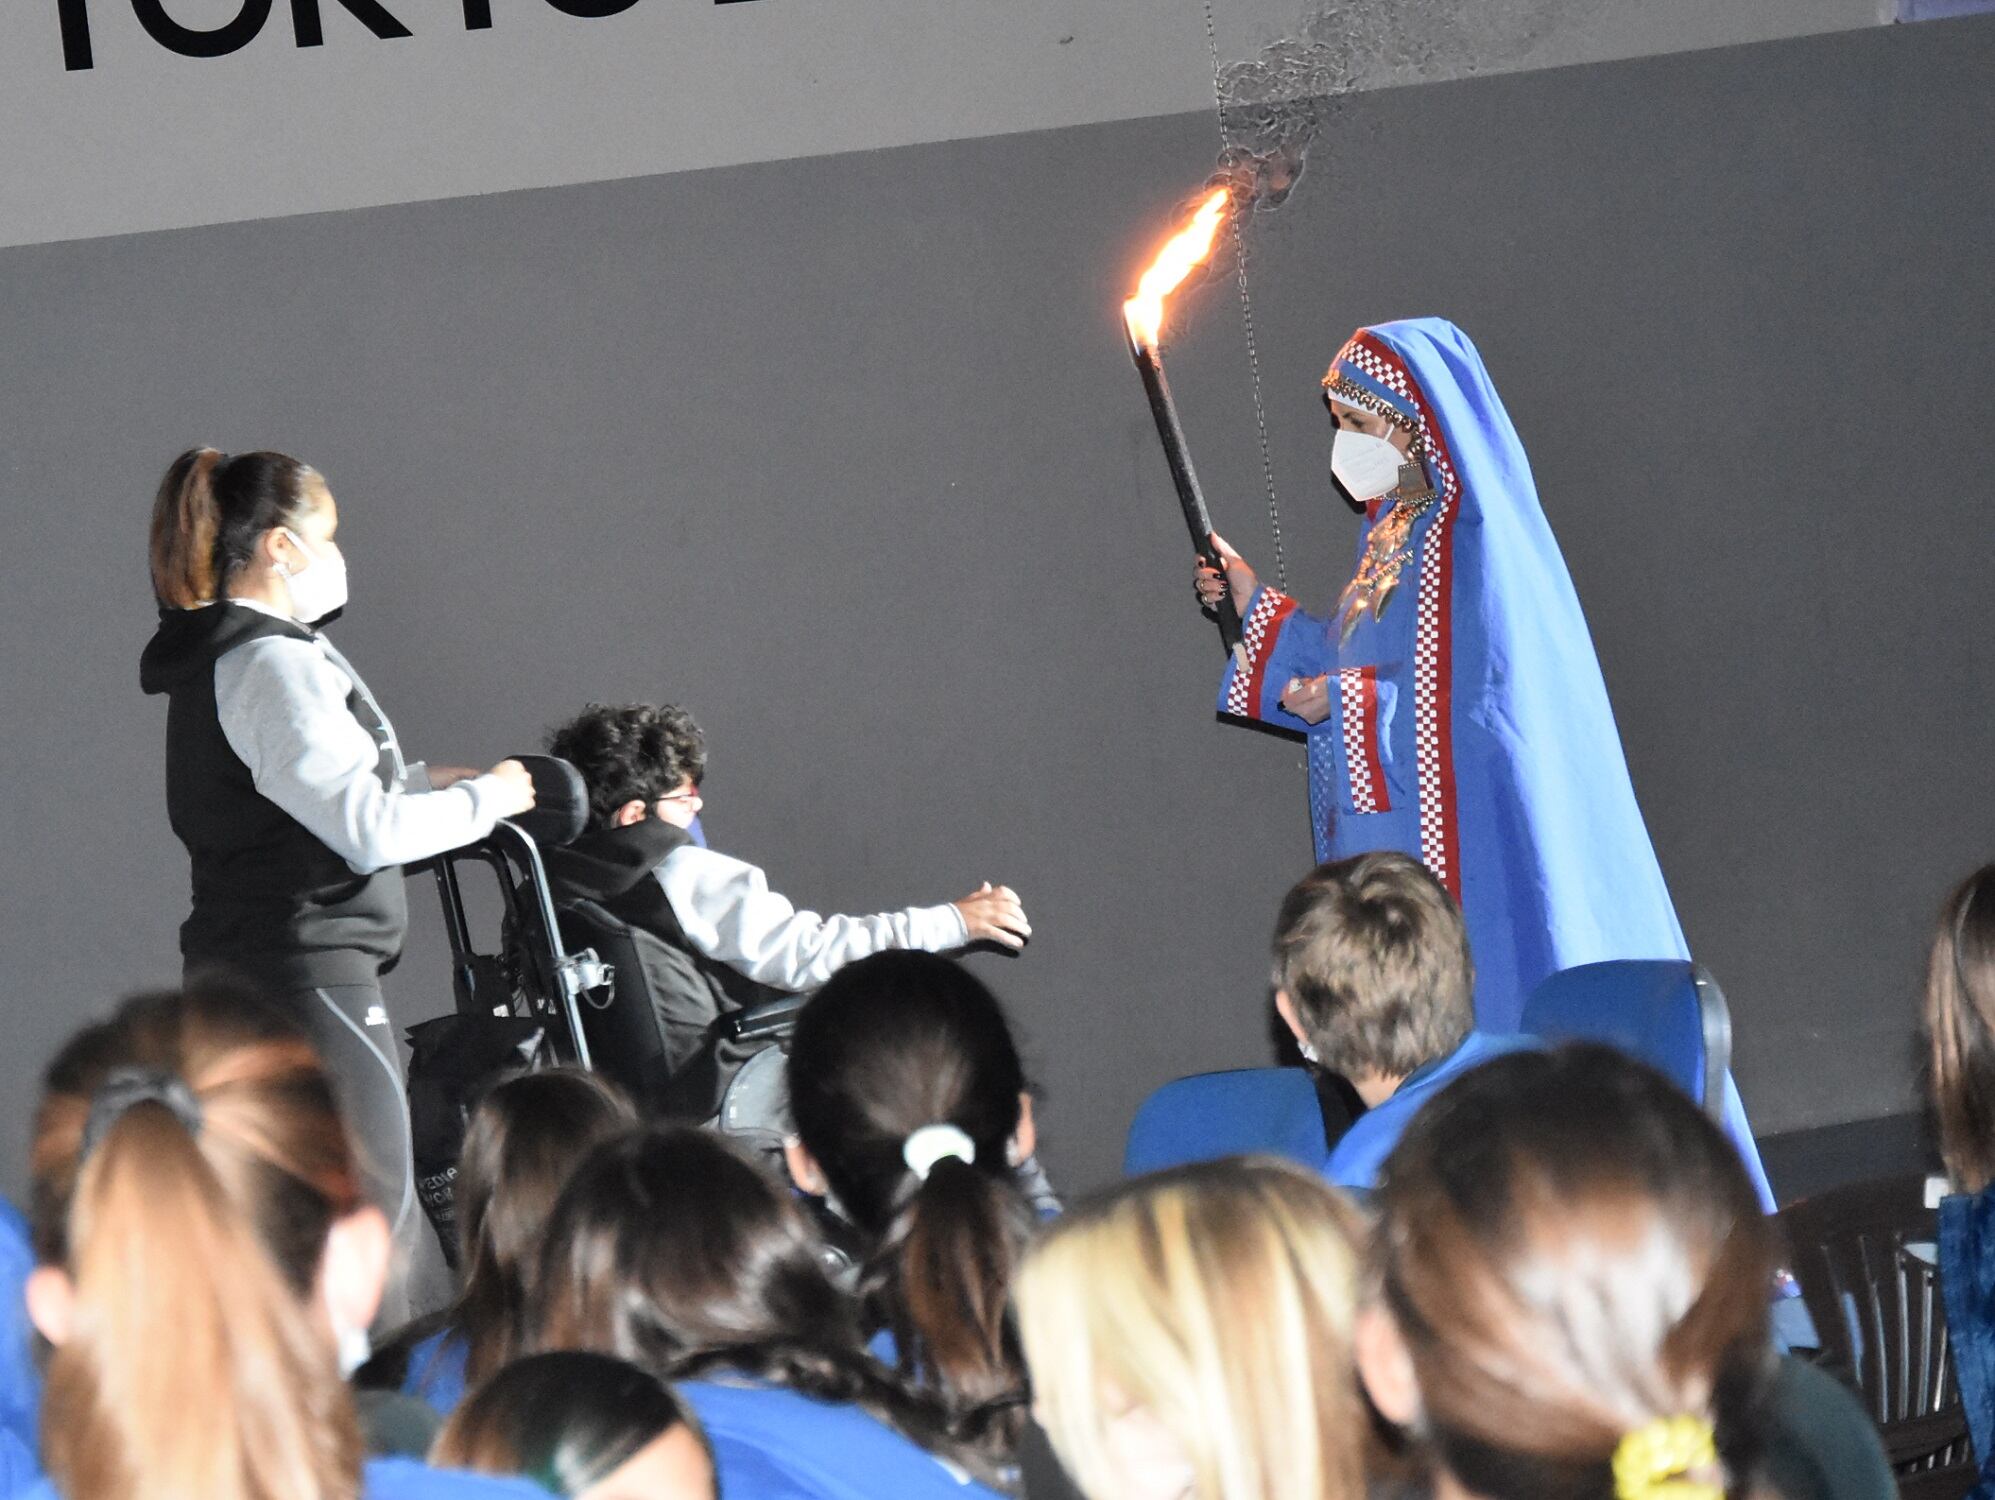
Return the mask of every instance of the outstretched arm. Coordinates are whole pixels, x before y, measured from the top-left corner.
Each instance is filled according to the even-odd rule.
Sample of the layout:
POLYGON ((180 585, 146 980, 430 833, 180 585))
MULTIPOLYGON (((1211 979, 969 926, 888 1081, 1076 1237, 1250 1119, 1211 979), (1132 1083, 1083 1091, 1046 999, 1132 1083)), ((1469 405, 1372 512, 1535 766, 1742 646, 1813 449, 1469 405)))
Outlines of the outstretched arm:
POLYGON ((862 916, 821 914, 796 908, 786 897, 770 889, 762 869, 717 852, 688 845, 673 851, 658 869, 658 877, 689 942, 703 954, 763 984, 793 991, 821 986, 840 966, 894 947, 940 951, 996 936, 999 930, 1028 933, 1015 896, 1002 888, 977 892, 962 902, 862 916))

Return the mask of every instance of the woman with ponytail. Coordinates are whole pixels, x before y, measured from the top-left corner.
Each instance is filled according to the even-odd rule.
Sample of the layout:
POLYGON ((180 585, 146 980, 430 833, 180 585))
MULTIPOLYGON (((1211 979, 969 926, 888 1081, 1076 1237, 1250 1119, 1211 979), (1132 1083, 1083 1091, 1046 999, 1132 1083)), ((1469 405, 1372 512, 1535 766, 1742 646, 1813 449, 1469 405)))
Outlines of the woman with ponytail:
POLYGON ((1822 1373, 1776 1359, 1767 1328, 1776 1254, 1773 1227, 1736 1152, 1712 1120, 1658 1073, 1601 1046, 1507 1055, 1465 1074, 1420 1111, 1388 1160, 1377 1196, 1372 1299, 1356 1323, 1357 1366, 1380 1414, 1412 1435, 1435 1465, 1435 1500, 1745 1500, 1773 1485, 1786 1500, 1893 1493, 1881 1450, 1855 1402, 1822 1373))
POLYGON ((141 686, 168 697, 166 748, 168 820, 191 856, 192 909, 180 932, 187 974, 224 969, 283 999, 324 1053, 399 1235, 416 1224, 402 1063, 378 980, 401 953, 408 917, 399 866, 481 838, 496 821, 532 806, 532 782, 518 761, 504 761, 485 774, 435 772, 405 761, 390 724, 357 672, 319 631, 346 606, 346 565, 335 538, 339 513, 323 476, 297 460, 271 451, 228 455, 206 448, 185 452, 168 468, 151 513, 150 566, 161 622, 141 661, 141 686))
POLYGON ((603 1147, 569 1179, 548 1222, 538 1268, 529 1285, 538 1350, 586 1350, 625 1359, 672 1383, 697 1414, 711 1440, 725 1500, 988 1500, 991 1492, 967 1476, 1000 1477, 974 1448, 955 1439, 941 1403, 907 1386, 867 1354, 853 1302, 830 1279, 823 1246, 797 1202, 744 1149, 718 1134, 688 1126, 655 1126, 603 1147))
POLYGON ((1021 1059, 1002 1010, 991 991, 958 962, 926 953, 892 952, 860 960, 837 973, 800 1011, 790 1049, 787 1080, 797 1135, 786 1150, 792 1178, 858 1229, 864 1249, 859 1288, 878 1352, 941 1399, 958 1424, 1000 1462, 1013 1454, 1026 1411, 1023 1360, 1009 1304, 1011 1281, 1037 1219, 1015 1176, 1037 1143, 1021 1059))
POLYGON ((376 1500, 500 1496, 508 1490, 399 1461, 364 1462, 363 1438, 342 1369, 365 1357, 365 1332, 382 1294, 390 1248, 386 1221, 367 1199, 327 1073, 306 1038, 270 1003, 221 988, 139 997, 73 1039, 50 1067, 35 1125, 31 1161, 35 1257, 25 1296, 32 1319, 52 1347, 41 1411, 41 1453, 49 1494, 65 1500, 376 1500))

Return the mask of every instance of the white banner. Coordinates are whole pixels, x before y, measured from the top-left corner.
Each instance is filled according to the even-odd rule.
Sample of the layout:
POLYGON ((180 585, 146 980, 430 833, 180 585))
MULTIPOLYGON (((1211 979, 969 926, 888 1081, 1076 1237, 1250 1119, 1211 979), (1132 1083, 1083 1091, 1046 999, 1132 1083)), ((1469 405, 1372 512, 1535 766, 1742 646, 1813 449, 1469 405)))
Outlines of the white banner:
MULTIPOLYGON (((1212 77, 1204 0, 3 0, 0 32, 0 246, 465 195, 1209 109, 1212 77)), ((1543 46, 1503 67, 1590 60, 1875 23, 1877 0, 1587 0, 1583 23, 1549 29, 1543 46)), ((1211 0, 1220 58, 1230 61, 1302 28, 1306 11, 1394 5, 1398 0, 1211 0)), ((1474 60, 1450 59, 1444 33, 1421 63, 1421 78, 1477 70, 1474 60)), ((1476 0, 1476 4, 1541 10, 1562 0, 1476 0)))

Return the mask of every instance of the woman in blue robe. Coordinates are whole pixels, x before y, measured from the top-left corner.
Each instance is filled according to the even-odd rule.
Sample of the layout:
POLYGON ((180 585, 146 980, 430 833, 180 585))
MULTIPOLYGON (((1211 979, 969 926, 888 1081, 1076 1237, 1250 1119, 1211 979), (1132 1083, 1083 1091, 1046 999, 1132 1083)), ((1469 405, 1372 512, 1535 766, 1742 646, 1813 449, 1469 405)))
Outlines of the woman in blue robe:
MULTIPOLYGON (((1307 613, 1222 548, 1244 628, 1244 647, 1229 660, 1218 695, 1221 713, 1305 736, 1312 835, 1318 862, 1385 848, 1418 856, 1463 905, 1477 971, 1476 1020, 1482 1032, 1515 1032, 1527 996, 1551 973, 1604 959, 1688 957, 1688 950, 1642 818, 1580 603, 1541 507, 1524 449, 1470 338, 1445 319, 1410 319, 1357 330, 1322 381, 1343 452, 1332 459, 1342 487, 1364 511, 1356 572, 1327 617, 1307 613)), ((1728 1127, 1771 1206, 1741 1105, 1727 1080, 1728 1127)), ((1215 600, 1217 580, 1207 571, 1200 596, 1215 600)))

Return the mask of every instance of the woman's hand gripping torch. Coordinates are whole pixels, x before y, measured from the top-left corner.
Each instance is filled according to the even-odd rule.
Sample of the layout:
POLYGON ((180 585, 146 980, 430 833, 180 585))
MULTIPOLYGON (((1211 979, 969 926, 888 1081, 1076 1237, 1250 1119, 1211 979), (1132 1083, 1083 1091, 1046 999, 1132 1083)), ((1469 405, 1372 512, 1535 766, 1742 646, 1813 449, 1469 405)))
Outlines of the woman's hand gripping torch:
MULTIPOLYGON (((1224 187, 1213 190, 1201 203, 1186 228, 1170 239, 1140 280, 1137 293, 1123 304, 1131 354, 1141 377, 1193 545, 1202 563, 1223 573, 1225 564, 1214 544, 1212 526, 1162 364, 1160 342, 1166 297, 1207 257, 1228 208, 1229 192, 1224 187)), ((1240 616, 1229 593, 1222 596, 1214 607, 1224 645, 1237 656, 1244 654, 1240 616)))

